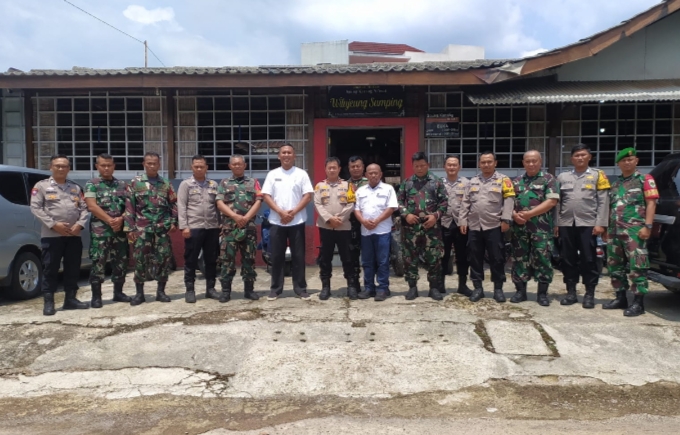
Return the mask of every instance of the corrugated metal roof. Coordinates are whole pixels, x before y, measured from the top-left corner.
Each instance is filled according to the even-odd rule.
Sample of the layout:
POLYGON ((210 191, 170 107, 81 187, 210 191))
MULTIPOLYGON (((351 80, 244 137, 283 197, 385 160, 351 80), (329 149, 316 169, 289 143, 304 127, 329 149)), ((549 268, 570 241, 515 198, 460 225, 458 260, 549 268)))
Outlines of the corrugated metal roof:
POLYGON ((250 74, 254 75, 275 74, 346 74, 382 72, 405 72, 438 71, 443 72, 494 67, 501 66, 513 60, 503 59, 484 59, 471 61, 435 62, 409 63, 380 63, 345 65, 335 65, 327 64, 312 66, 284 65, 249 67, 182 67, 148 68, 100 69, 78 67, 68 70, 35 69, 25 72, 11 68, 7 71, 0 74, 2 76, 107 76, 130 75, 213 75, 250 74))
POLYGON ((680 80, 647 80, 645 81, 606 81, 584 82, 544 82, 527 84, 522 82, 507 83, 500 85, 468 89, 466 94, 473 103, 478 105, 515 104, 538 104, 568 102, 589 102, 612 101, 628 102, 639 101, 680 101, 680 80))

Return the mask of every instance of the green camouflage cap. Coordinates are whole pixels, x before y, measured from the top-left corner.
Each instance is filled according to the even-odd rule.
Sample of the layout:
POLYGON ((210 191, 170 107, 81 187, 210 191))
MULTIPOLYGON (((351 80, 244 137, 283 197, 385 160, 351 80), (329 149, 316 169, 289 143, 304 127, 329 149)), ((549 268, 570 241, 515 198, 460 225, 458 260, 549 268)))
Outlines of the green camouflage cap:
POLYGON ((636 151, 634 148, 630 147, 624 149, 620 151, 616 158, 615 163, 619 163, 619 161, 627 157, 632 156, 636 156, 636 151))

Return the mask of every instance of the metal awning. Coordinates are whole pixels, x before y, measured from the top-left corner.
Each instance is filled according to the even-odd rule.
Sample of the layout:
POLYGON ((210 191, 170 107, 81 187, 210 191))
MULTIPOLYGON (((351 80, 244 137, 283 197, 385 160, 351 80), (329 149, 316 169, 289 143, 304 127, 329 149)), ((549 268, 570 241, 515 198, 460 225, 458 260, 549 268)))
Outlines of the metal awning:
POLYGON ((583 82, 555 82, 523 83, 519 81, 496 86, 478 87, 467 89, 466 94, 475 105, 530 104, 609 102, 675 101, 680 101, 680 80, 641 80, 639 81, 605 81, 583 82))

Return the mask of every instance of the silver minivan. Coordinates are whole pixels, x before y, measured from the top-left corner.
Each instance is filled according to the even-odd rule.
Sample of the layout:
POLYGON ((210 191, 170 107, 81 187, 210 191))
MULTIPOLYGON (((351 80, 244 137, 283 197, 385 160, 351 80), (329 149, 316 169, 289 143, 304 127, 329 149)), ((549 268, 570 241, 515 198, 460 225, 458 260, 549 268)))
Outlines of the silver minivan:
MULTIPOLYGON (((42 278, 42 271, 40 241, 41 222, 32 215, 29 205, 31 189, 37 182, 50 177, 50 172, 14 166, 0 165, 0 285, 4 296, 13 299, 29 299, 39 295, 42 278)), ((89 247, 89 224, 81 234, 83 242, 82 267, 89 266, 90 262, 88 253, 89 247)))

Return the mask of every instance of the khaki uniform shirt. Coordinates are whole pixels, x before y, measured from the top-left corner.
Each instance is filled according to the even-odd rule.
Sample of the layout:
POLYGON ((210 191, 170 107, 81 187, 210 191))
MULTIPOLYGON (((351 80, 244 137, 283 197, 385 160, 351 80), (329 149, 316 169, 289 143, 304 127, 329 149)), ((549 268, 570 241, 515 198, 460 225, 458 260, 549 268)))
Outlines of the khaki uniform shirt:
POLYGON ((216 200, 218 184, 215 181, 206 179, 202 186, 193 176, 188 179, 182 181, 178 189, 178 194, 177 204, 179 219, 179 229, 214 229, 219 228, 219 214, 216 205, 216 200))
POLYGON ((604 172, 593 168, 588 168, 585 172, 579 175, 574 170, 562 173, 557 177, 560 185, 560 199, 556 207, 556 226, 564 226, 591 227, 598 226, 607 227, 608 223, 609 203, 609 194, 610 184, 604 172))
POLYGON ((465 189, 469 183, 469 179, 458 176, 455 182, 449 181, 447 177, 442 178, 448 195, 448 208, 446 214, 441 219, 442 226, 446 228, 450 228, 453 222, 457 227, 459 223, 460 210, 465 189))
POLYGON ((89 214, 83 195, 81 187, 77 184, 67 179, 63 188, 57 184, 53 177, 47 179, 39 181, 31 191, 31 200, 30 204, 31 212, 42 222, 41 233, 41 237, 62 237, 62 235, 51 229, 56 223, 61 222, 71 227, 77 223, 84 229, 86 225, 89 214))
POLYGON ((494 172, 492 176, 486 179, 480 174, 470 179, 462 200, 459 219, 459 226, 466 226, 473 231, 487 230, 499 227, 502 220, 511 220, 514 203, 515 192, 510 178, 498 172, 494 172))
POLYGON ((313 198, 315 208, 319 216, 317 220, 317 226, 320 228, 343 231, 348 231, 352 228, 349 219, 352 214, 356 200, 353 188, 347 181, 340 179, 336 183, 331 183, 326 180, 321 181, 315 186, 313 198), (326 222, 331 218, 335 216, 341 218, 342 222, 341 226, 333 228, 326 222))

